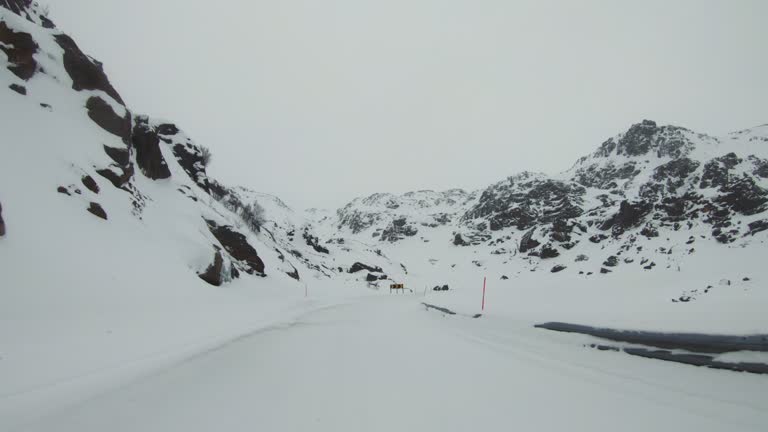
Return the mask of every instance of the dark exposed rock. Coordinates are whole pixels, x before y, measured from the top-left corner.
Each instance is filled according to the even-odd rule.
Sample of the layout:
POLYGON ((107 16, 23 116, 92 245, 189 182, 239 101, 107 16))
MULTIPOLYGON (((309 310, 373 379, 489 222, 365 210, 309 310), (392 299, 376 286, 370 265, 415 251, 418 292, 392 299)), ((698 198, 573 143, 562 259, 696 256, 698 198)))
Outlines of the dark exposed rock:
POLYGON ((630 179, 638 175, 640 171, 634 162, 628 162, 618 168, 611 164, 604 166, 594 164, 584 168, 578 169, 573 179, 583 186, 592 187, 603 189, 611 189, 617 186, 617 180, 625 180, 630 179))
POLYGON ((543 259, 554 258, 560 255, 559 251, 551 246, 551 244, 546 244, 548 245, 543 246, 540 253, 540 257, 543 259))
POLYGON ((657 131, 657 126, 655 122, 650 120, 643 120, 641 123, 633 125, 618 141, 616 148, 619 155, 636 156, 647 154, 651 146, 651 140, 653 136, 657 131))
POLYGON ((172 124, 165 123, 157 126, 156 131, 159 135, 170 136, 177 135, 180 131, 176 125, 172 124))
POLYGON ((632 203, 625 200, 621 202, 619 212, 608 219, 601 225, 600 229, 605 230, 612 229, 614 237, 617 237, 627 229, 638 225, 642 220, 652 209, 652 205, 643 201, 632 203))
POLYGON ((566 266, 562 265, 556 265, 551 269, 551 273, 557 273, 567 268, 566 266))
POLYGON ((319 238, 315 236, 312 236, 309 232, 305 230, 303 234, 303 238, 304 238, 307 245, 312 247, 316 252, 325 254, 329 254, 329 250, 319 244, 319 238))
POLYGON ((479 218, 486 218, 492 231, 514 226, 521 230, 527 229, 538 223, 549 223, 559 219, 567 220, 579 216, 584 212, 579 206, 586 191, 582 186, 571 182, 565 182, 543 178, 538 175, 530 173, 523 173, 487 188, 481 195, 478 203, 464 214, 461 219, 465 222, 479 218))
POLYGON ((619 260, 617 256, 609 256, 603 263, 604 266, 609 267, 615 267, 619 264, 619 260))
POLYGON ((65 194, 66 195, 71 196, 71 195, 68 189, 62 186, 60 186, 57 188, 57 192, 61 194, 65 194))
POLYGON ((73 82, 72 88, 77 91, 86 90, 102 90, 120 104, 124 104, 122 98, 112 86, 103 70, 102 64, 90 58, 82 52, 72 38, 65 34, 59 34, 55 36, 55 40, 64 51, 63 59, 64 67, 71 78, 73 82))
POLYGON ((729 182, 729 173, 733 168, 743 161, 734 153, 732 152, 709 161, 705 165, 699 187, 703 189, 714 187, 725 187, 729 182))
POLYGON ((380 279, 379 278, 377 275, 370 273, 368 273, 366 277, 366 281, 370 282, 374 282, 380 279))
POLYGON ((551 236, 552 240, 564 243, 571 240, 570 232, 571 234, 574 225, 569 224, 566 220, 560 219, 556 219, 552 224, 552 231, 551 236))
POLYGON ((111 147, 104 145, 103 148, 106 154, 115 162, 121 166, 127 166, 129 163, 129 150, 126 148, 119 148, 111 147))
POLYGON ((6 228, 5 223, 2 216, 2 204, 0 204, 0 237, 1 237, 5 236, 6 232, 6 228))
POLYGON ((500 279, 503 280, 508 280, 509 278, 508 276, 504 275, 502 275, 500 279))
POLYGON ((765 211, 768 200, 768 191, 757 185, 753 179, 745 177, 734 181, 721 188, 724 193, 714 200, 715 202, 723 206, 728 207, 737 212, 746 215, 753 215, 765 211))
POLYGON ((84 186, 88 189, 97 194, 100 192, 100 188, 96 182, 91 176, 87 175, 83 176, 81 180, 84 186))
POLYGON ((54 24, 45 14, 45 12, 41 13, 32 8, 33 4, 32 0, 0 0, 0 6, 7 9, 32 23, 40 25, 45 28, 50 29, 56 28, 54 24))
POLYGON ((657 229, 649 225, 647 225, 641 230, 640 234, 648 238, 654 238, 659 236, 659 233, 657 229))
POLYGON ((4 21, 0 21, 0 48, 6 55, 8 59, 8 64, 7 68, 18 77, 24 80, 28 80, 34 75, 37 70, 38 65, 33 55, 38 52, 38 45, 29 33, 20 32, 16 32, 9 28, 4 21))
POLYGON ((136 154, 136 161, 143 174, 150 179, 157 180, 169 178, 171 174, 167 164, 162 154, 159 143, 159 138, 157 132, 149 126, 147 117, 141 116, 136 117, 132 135, 132 141, 136 154))
POLYGON ((524 234, 520 241, 519 248, 519 252, 524 253, 537 247, 541 244, 541 243, 532 238, 536 228, 533 228, 524 234))
POLYGON ((87 210, 94 215, 102 219, 106 220, 108 219, 107 214, 100 204, 93 202, 91 202, 89 207, 87 210))
POLYGON ((460 233, 456 233, 454 237, 453 244, 457 246, 467 246, 470 244, 465 241, 460 233))
POLYGON ((179 164, 193 181, 206 192, 215 194, 219 196, 226 195, 225 191, 221 190, 220 185, 216 184, 212 184, 208 180, 205 166, 203 153, 200 148, 190 144, 183 145, 181 144, 175 144, 173 147, 173 152, 176 159, 179 164))
POLYGON ((122 117, 117 114, 109 103, 97 96, 93 96, 88 99, 86 103, 86 107, 90 119, 103 129, 121 138, 126 145, 130 144, 131 132, 131 122, 130 113, 126 112, 125 116, 122 117))
POLYGON ((220 251, 216 250, 213 263, 207 268, 205 272, 198 274, 201 279, 214 286, 220 286, 224 283, 223 276, 223 267, 224 261, 220 251))
POLYGON ((14 91, 20 94, 21 95, 27 95, 27 92, 26 87, 14 83, 9 85, 9 88, 14 91))
POLYGON ((95 172, 111 182, 113 186, 117 188, 122 189, 125 184, 132 178, 133 172, 131 168, 125 169, 118 166, 114 165, 107 168, 98 170, 95 172))
POLYGON ((601 268, 600 271, 601 274, 605 274, 610 273, 613 271, 605 268, 601 268))
POLYGON ((392 224, 388 226, 382 231, 380 239, 382 241, 394 242, 402 239, 406 237, 410 237, 414 236, 419 232, 416 228, 409 224, 405 218, 400 218, 393 220, 392 224))
POLYGON ((755 221, 749 224, 748 225, 749 231, 744 235, 751 235, 753 236, 759 232, 768 230, 768 219, 763 219, 761 220, 755 221))
POLYGON ((764 159, 752 155, 747 158, 752 161, 754 166, 753 175, 763 178, 768 178, 768 160, 764 159))
POLYGON ((248 242, 246 237, 242 233, 238 232, 231 226, 221 226, 210 220, 206 220, 209 230, 229 254, 233 258, 243 263, 245 267, 244 270, 251 275, 255 273, 264 274, 264 264, 254 248, 248 242))
POLYGON ((589 260, 589 258, 587 255, 581 254, 575 258, 575 262, 585 262, 589 260))
POLYGON ((359 271, 366 270, 370 272, 376 273, 380 273, 383 271, 381 267, 375 266, 370 266, 359 262, 355 262, 350 268, 347 273, 355 273, 359 271))
POLYGON ((598 244, 609 237, 603 234, 598 234, 591 236, 589 239, 590 242, 598 244))
POLYGON ((287 275, 292 278, 298 281, 300 281, 301 280, 300 275, 298 271, 295 266, 291 265, 291 267, 294 269, 290 272, 286 272, 287 275))

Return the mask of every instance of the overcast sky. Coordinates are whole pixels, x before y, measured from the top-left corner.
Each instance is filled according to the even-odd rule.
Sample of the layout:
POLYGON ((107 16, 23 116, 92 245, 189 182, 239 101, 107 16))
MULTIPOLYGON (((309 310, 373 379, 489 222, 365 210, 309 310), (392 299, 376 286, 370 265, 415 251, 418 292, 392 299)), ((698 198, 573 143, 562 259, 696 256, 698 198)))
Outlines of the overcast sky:
POLYGON ((278 195, 292 205, 335 208, 357 196, 380 192, 402 192, 421 189, 480 188, 525 169, 553 174, 568 169, 578 157, 594 150, 603 140, 646 118, 718 135, 768 122, 768 0, 613 1, 411 0, 364 1, 360 0, 159 0, 41 0, 51 4, 51 16, 61 29, 72 35, 86 52, 102 61, 115 86, 133 110, 172 120, 215 154, 209 172, 226 183, 278 195))

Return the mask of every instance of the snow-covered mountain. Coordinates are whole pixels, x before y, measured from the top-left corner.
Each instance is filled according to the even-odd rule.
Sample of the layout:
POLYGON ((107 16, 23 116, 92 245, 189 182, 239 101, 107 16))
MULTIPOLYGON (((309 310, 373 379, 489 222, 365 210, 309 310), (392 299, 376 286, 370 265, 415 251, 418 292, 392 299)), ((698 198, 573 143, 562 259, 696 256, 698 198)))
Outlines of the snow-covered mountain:
POLYGON ((481 262, 494 256, 526 268, 544 267, 548 270, 609 273, 631 264, 650 271, 662 263, 667 267, 681 267, 701 244, 718 248, 724 253, 733 248, 753 248, 756 254, 763 252, 768 219, 768 124, 719 137, 696 133, 687 129, 644 120, 605 142, 593 153, 578 160, 572 168, 556 176, 524 172, 470 194, 457 189, 441 193, 426 191, 409 193, 399 196, 380 194, 354 200, 339 211, 331 222, 348 235, 372 238, 384 243, 395 243, 409 237, 418 237, 424 243, 423 253, 437 260, 442 248, 467 248, 465 261, 481 262))
MULTIPOLYGON (((473 421, 453 424, 446 412, 470 407, 479 392, 454 391, 477 386, 468 364, 492 365, 478 380, 494 383, 484 400, 528 410, 530 396, 543 386, 561 395, 554 409, 572 408, 574 388, 600 401, 635 395, 608 411, 623 413, 672 407, 670 416, 682 425, 711 421, 703 412, 728 411, 722 424, 765 420, 761 382, 625 359, 618 353, 583 349, 595 341, 540 334, 532 325, 555 320, 626 329, 744 334, 766 333, 765 255, 768 232, 768 124, 718 137, 646 120, 609 139, 558 176, 523 171, 480 190, 415 191, 399 195, 382 193, 355 199, 337 211, 293 209, 278 197, 258 192, 262 185, 225 186, 207 173, 208 150, 171 121, 149 117, 126 105, 99 62, 87 55, 32 0, 0 0, 0 301, 0 430, 49 430, 69 408, 91 412, 72 416, 61 430, 103 430, 99 422, 130 431, 141 423, 113 421, 132 416, 150 424, 159 418, 186 423, 176 428, 157 422, 154 428, 204 430, 224 419, 236 421, 231 400, 242 416, 268 420, 265 430, 285 428, 285 417, 298 420, 297 430, 314 429, 326 411, 347 419, 350 406, 367 418, 372 404, 383 406, 405 390, 416 391, 432 412, 413 404, 411 415, 433 426, 436 419, 459 429, 485 416, 485 411, 463 412, 473 421), (496 385, 499 375, 511 385, 524 384, 521 400, 509 404, 506 387, 496 385), (316 410, 312 415, 293 415, 297 400, 273 397, 283 391, 299 394, 298 403, 316 410), (458 312, 455 321, 422 310, 421 301, 440 302, 434 310, 458 312), (463 394, 448 411, 437 392, 463 394), (391 282, 405 283, 405 289, 384 300, 391 282), (326 393, 334 387, 344 387, 344 404, 326 393), (375 390, 373 399, 356 391, 360 383, 375 390), (190 396, 206 402, 168 406, 190 396), (243 391, 208 404, 235 387, 243 391), (450 291, 430 292, 434 285, 450 285, 450 291), (89 426, 82 421, 90 414, 100 419, 89 426), (686 394, 682 410, 674 406, 686 394), (385 367, 399 374, 379 374, 385 367)), ((765 364, 764 352, 741 352, 717 357, 720 362, 765 364)), ((604 424, 605 405, 580 397, 593 418, 604 424)), ((552 411, 551 391, 536 398, 542 413, 552 411)), ((328 430, 367 430, 364 424, 328 430)))
MULTIPOLYGON (((3 184, 8 184, 35 171, 35 180, 3 192, 2 201, 8 242, 12 242, 19 225, 34 220, 20 203, 37 194, 40 207, 67 208, 75 214, 82 238, 98 227, 109 231, 154 230, 173 244, 185 245, 172 253, 174 262, 214 286, 245 276, 366 280, 374 285, 380 279, 401 280, 415 261, 437 262, 445 258, 482 267, 491 261, 533 269, 541 267, 554 272, 609 273, 630 265, 652 271, 657 265, 682 266, 700 243, 718 243, 723 252, 733 247, 762 248, 768 223, 768 125, 715 137, 647 120, 608 140, 557 177, 526 171, 479 190, 416 191, 398 195, 379 193, 354 200, 333 214, 320 211, 296 212, 278 198, 243 187, 229 187, 207 176, 205 151, 172 122, 146 117, 127 107, 97 61, 82 53, 74 41, 55 27, 34 1, 4 1, 0 31, 6 61, 4 80, 8 83, 5 107, 15 120, 4 127, 7 136, 22 137, 27 145, 18 145, 3 160, 3 184)), ((49 244, 66 231, 48 223, 57 233, 43 239, 44 230, 34 233, 49 244)))
MULTIPOLYGON (((6 150, 0 171, 7 189, 1 196, 9 243, 24 236, 23 227, 36 218, 25 213, 33 209, 23 204, 30 196, 38 196, 36 208, 68 208, 77 220, 81 236, 89 236, 101 229, 123 233, 136 229, 150 230, 180 246, 164 265, 178 265, 212 285, 220 285, 240 277, 290 277, 299 281, 303 276, 332 277, 349 275, 348 271, 357 261, 364 261, 384 271, 400 272, 400 264, 393 264, 363 244, 352 242, 321 245, 310 223, 276 198, 239 187, 228 187, 207 176, 204 148, 198 145, 175 124, 143 115, 126 106, 117 90, 111 84, 100 63, 84 54, 73 40, 56 28, 35 2, 19 0, 1 3, 0 39, 3 51, 6 119, 3 130, 6 137, 21 137, 12 149, 6 150), (33 172, 36 179, 19 188, 13 180, 27 177, 33 172)), ((49 236, 42 229, 34 233, 40 243, 56 243, 64 232, 71 232, 49 221, 46 225, 60 232, 49 236)), ((368 278, 362 273, 353 276, 368 278)))

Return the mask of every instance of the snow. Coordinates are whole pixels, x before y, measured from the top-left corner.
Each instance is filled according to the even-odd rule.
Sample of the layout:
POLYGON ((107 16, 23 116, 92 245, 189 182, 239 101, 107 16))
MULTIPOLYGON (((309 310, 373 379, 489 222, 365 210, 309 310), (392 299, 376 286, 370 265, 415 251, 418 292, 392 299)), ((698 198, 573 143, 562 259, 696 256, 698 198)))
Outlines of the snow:
POLYGON ((282 325, 268 327, 200 355, 189 357, 128 385, 24 425, 20 431, 147 431, 270 430, 293 431, 389 431, 393 430, 452 431, 509 429, 590 431, 614 428, 626 431, 675 430, 719 431, 723 430, 754 431, 765 430, 768 401, 763 397, 766 383, 764 377, 710 370, 583 349, 561 334, 542 334, 519 322, 492 317, 474 320, 427 312, 415 302, 417 295, 369 298, 313 311, 282 325))
MULTIPOLYGON (((122 114, 126 109, 101 92, 75 92, 61 61, 61 50, 51 37, 59 31, 47 30, 0 9, 0 18, 15 29, 32 33, 42 49, 35 57, 44 70, 25 83, 27 97, 7 90, 7 84, 22 82, 3 67, 0 71, 0 196, 7 233, 0 246, 0 430, 58 431, 121 430, 455 430, 520 428, 524 430, 671 430, 764 430, 768 427, 767 376, 711 370, 584 348, 594 339, 533 329, 534 324, 555 320, 627 329, 745 334, 768 332, 764 235, 723 246, 697 237, 705 228, 669 233, 669 239, 637 240, 645 249, 621 257, 651 257, 659 268, 647 273, 635 262, 612 274, 599 275, 600 264, 620 246, 612 240, 565 252, 554 261, 512 259, 511 255, 493 255, 487 245, 456 247, 451 244, 456 224, 425 228, 437 212, 458 216, 476 201, 479 192, 425 191, 355 200, 348 209, 383 215, 373 226, 357 234, 338 229, 338 215, 325 211, 296 212, 276 197, 245 188, 234 189, 246 203, 257 202, 265 209, 266 223, 261 232, 246 231, 240 218, 200 189, 175 160, 171 145, 192 143, 182 131, 160 149, 173 176, 154 182, 137 172, 133 183, 145 198, 145 207, 137 215, 130 196, 94 172, 111 164, 102 146, 122 147, 121 139, 98 128, 85 114, 85 101, 96 93, 122 114), (210 287, 196 276, 210 264, 216 243, 203 218, 239 227, 267 265, 266 278, 246 276, 222 287, 210 287), (406 294, 390 294, 383 280, 377 288, 362 281, 366 273, 336 272, 356 262, 382 266, 392 280, 406 284, 406 294), (393 243, 377 241, 371 234, 402 215, 418 225, 418 235, 393 243), (452 318, 421 306, 422 300, 462 313, 452 318), (319 237, 328 254, 315 251, 302 236, 304 231, 319 237), (108 214, 106 222, 85 211, 91 202, 98 202, 108 214), (102 190, 95 194, 80 184, 83 175, 92 176, 102 190), (696 235, 696 254, 688 256, 683 248, 690 235, 696 235), (487 277, 486 310, 480 311, 482 279, 487 277), (556 276, 548 271, 557 262, 569 266, 556 276), (698 297, 689 303, 671 302, 684 294, 698 297), (438 283, 451 285, 448 292, 431 292, 438 283), (673 255, 657 251, 659 245, 675 249, 673 255), (297 268, 301 282, 285 274, 297 268), (591 260, 574 262, 584 252, 591 260), (72 196, 56 192, 66 186, 72 196), (482 319, 466 318, 482 311, 482 319)), ((765 149, 766 126, 713 141, 715 157, 738 145, 761 156, 765 149)), ((761 353, 730 353, 717 357, 721 361, 766 360, 761 353)), ((522 233, 508 228, 493 234, 512 238, 505 246, 516 244, 522 233)))

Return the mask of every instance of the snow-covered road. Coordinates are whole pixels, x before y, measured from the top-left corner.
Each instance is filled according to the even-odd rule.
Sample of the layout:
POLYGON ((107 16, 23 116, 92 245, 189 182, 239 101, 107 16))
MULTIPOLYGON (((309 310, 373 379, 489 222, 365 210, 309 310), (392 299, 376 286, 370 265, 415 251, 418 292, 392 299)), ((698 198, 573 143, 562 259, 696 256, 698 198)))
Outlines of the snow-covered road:
POLYGON ((474 319, 428 311, 412 296, 376 297, 313 311, 294 322, 267 328, 208 352, 204 352, 84 402, 55 413, 48 413, 20 430, 30 431, 389 431, 467 431, 471 430, 572 431, 622 430, 761 431, 768 429, 768 376, 705 369, 583 348, 585 337, 534 330, 528 323, 492 316, 474 319))

